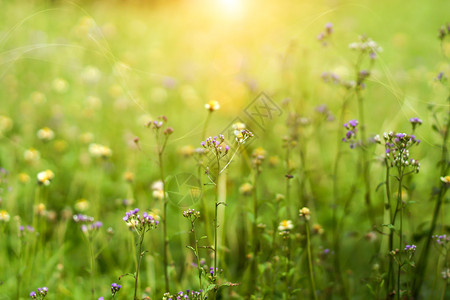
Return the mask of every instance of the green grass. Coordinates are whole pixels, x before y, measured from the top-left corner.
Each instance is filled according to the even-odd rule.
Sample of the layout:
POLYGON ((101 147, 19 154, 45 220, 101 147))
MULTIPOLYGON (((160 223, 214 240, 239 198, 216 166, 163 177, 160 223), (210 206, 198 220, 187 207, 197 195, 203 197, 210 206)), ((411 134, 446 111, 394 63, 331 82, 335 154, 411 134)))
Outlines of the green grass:
MULTIPOLYGON (((385 180, 384 145, 373 146, 366 155, 370 166, 372 200, 377 228, 371 227, 364 201, 365 186, 359 167, 359 149, 349 149, 347 144, 337 143, 342 126, 338 121, 346 89, 322 82, 322 71, 335 71, 344 78, 353 79, 357 54, 347 47, 365 33, 383 48, 362 93, 366 118, 364 124, 367 136, 393 131, 410 133, 409 117, 420 117, 424 123, 414 132, 423 143, 411 149, 411 156, 421 161, 420 174, 405 177, 404 188, 408 204, 405 208, 403 230, 405 244, 417 244, 416 262, 423 251, 437 197, 429 197, 434 190, 447 188, 439 181, 442 138, 432 128, 435 112, 442 128, 448 118, 448 82, 442 85, 434 79, 441 70, 449 77, 449 37, 441 44, 437 37, 438 29, 447 22, 450 3, 443 1, 304 1, 243 1, 240 11, 228 11, 217 1, 174 1, 167 3, 142 4, 138 1, 69 2, 61 1, 2 1, 0 5, 0 115, 12 120, 12 127, 3 129, 0 117, 0 166, 9 172, 1 179, 0 210, 6 210, 10 216, 9 222, 0 222, 0 299, 19 299, 26 299, 30 291, 43 286, 49 286, 48 299, 89 299, 91 286, 89 250, 79 226, 72 220, 77 200, 86 198, 90 206, 84 213, 104 223, 93 243, 95 249, 102 250, 97 258, 94 277, 95 298, 109 295, 110 284, 123 274, 135 272, 135 238, 121 219, 133 207, 161 212, 163 203, 152 198, 151 184, 160 178, 154 134, 143 124, 164 114, 174 131, 164 152, 165 172, 169 189, 175 186, 174 179, 191 173, 203 183, 209 181, 193 156, 185 157, 179 151, 184 146, 200 147, 203 127, 208 115, 203 105, 211 100, 219 101, 221 108, 211 114, 206 135, 217 135, 238 118, 248 125, 255 135, 244 150, 236 155, 217 191, 227 204, 219 210, 219 265, 224 271, 222 281, 241 285, 220 290, 221 299, 245 299, 252 282, 257 284, 254 299, 295 299, 311 297, 304 222, 298 215, 298 209, 307 205, 311 210, 311 225, 321 224, 324 234, 311 234, 312 261, 318 299, 344 299, 333 256, 321 254, 325 248, 334 251, 333 195, 333 168, 337 152, 342 153, 337 176, 340 199, 354 191, 344 212, 342 201, 336 211, 343 224, 339 231, 341 273, 351 299, 384 298, 384 285, 376 298, 367 286, 375 289, 386 275, 389 259, 387 217, 383 204, 386 200, 385 186, 376 187, 385 180), (254 199, 239 192, 240 185, 254 181, 251 153, 260 146, 267 152, 257 184, 258 215, 260 251, 257 261, 253 260, 254 199), (280 113, 260 127, 245 114, 245 109, 263 91, 280 107, 280 113), (295 223, 289 242, 290 261, 286 267, 284 242, 277 232, 279 221, 289 218, 295 223), (113 151, 109 159, 92 158, 87 150, 91 142, 108 146, 113 151), (38 225, 39 236, 27 235, 19 256, 18 225, 38 225), (328 21, 335 25, 331 43, 324 48, 316 38, 328 21), (38 186, 35 175, 46 169, 53 170, 55 177, 49 186, 38 186), (47 143, 37 139, 36 131, 47 126, 55 132, 55 138, 47 143), (275 200, 278 194, 286 195, 286 173, 295 176, 290 181, 290 206, 275 200), (24 160, 24 151, 31 148, 40 151, 40 159, 31 163, 24 160), (314 109, 325 103, 336 120, 329 122, 314 109), (290 150, 288 170, 283 136, 290 136, 297 144, 290 150), (286 122, 294 113, 296 119, 308 118, 308 125, 295 127, 286 122), (47 216, 36 218, 34 203, 46 203, 47 216), (57 91, 55 79, 62 79, 68 84, 65 91, 57 91), (135 175, 130 184, 123 178, 127 170, 135 175), (365 236, 373 231, 378 239, 371 243, 365 236), (20 173, 28 174, 30 181, 20 182, 20 173), (84 133, 92 133, 92 141, 83 140, 84 133), (128 207, 122 204, 122 199, 134 199, 128 207), (140 150, 132 140, 139 136, 140 150), (24 275, 18 284, 18 274, 24 275)), ((191 264, 195 259, 186 245, 192 245, 189 223, 181 214, 188 208, 169 199, 167 220, 171 292, 198 288, 198 276, 191 264)), ((164 292, 163 235, 162 226, 147 234, 144 244, 146 251, 139 276, 142 296, 160 300, 164 292)), ((441 272, 449 265, 448 257, 440 255, 434 241, 428 256, 429 269, 418 275, 414 268, 401 275, 405 290, 416 275, 425 278, 421 292, 423 299, 439 299, 449 295, 448 280, 441 279, 441 272)), ((201 210, 197 237, 213 233, 214 189, 209 185, 202 187, 207 209, 199 201, 189 207, 201 210), (212 223, 204 224, 207 213, 212 223)), ((435 233, 449 235, 448 196, 444 195, 435 233)), ((134 292, 134 279, 125 276, 116 299, 131 299, 134 292)), ((352 95, 342 120, 360 119, 356 100, 352 95)), ((200 256, 212 265, 211 251, 200 250, 200 256)), ((392 198, 396 199, 397 182, 392 178, 392 198)), ((448 152, 445 169, 448 176, 448 152)))

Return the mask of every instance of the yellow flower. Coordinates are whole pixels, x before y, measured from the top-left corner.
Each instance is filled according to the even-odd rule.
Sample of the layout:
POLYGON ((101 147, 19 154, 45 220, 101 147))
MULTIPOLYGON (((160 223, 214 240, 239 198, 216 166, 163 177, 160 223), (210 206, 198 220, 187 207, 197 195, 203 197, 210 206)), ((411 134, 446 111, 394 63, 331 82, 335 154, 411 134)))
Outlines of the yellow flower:
POLYGON ((319 224, 314 224, 313 227, 313 232, 317 234, 321 235, 325 232, 324 231, 323 227, 319 224))
POLYGON ((26 162, 30 163, 35 162, 40 159, 40 152, 37 150, 33 148, 31 148, 24 151, 24 158, 26 162))
POLYGON ((75 204, 75 209, 78 211, 82 212, 86 211, 89 207, 89 202, 85 199, 84 198, 77 200, 77 202, 75 204))
POLYGON ((30 179, 30 176, 28 174, 21 172, 23 173, 19 173, 18 176, 20 182, 23 183, 28 183, 30 179))
POLYGON ((211 112, 215 111, 219 109, 220 109, 220 105, 217 101, 211 100, 213 101, 209 101, 206 105, 205 103, 205 108, 211 112))
POLYGON ((126 181, 130 183, 132 183, 134 180, 134 173, 133 173, 129 171, 128 171, 126 172, 125 172, 123 176, 125 180, 126 181))
POLYGON ((42 184, 48 186, 53 178, 54 178, 54 173, 50 170, 47 169, 47 170, 41 172, 37 174, 37 179, 39 184, 42 184))
POLYGON ((45 204, 41 203, 39 203, 36 208, 36 213, 39 215, 45 215, 46 213, 46 208, 45 204))
POLYGON ((112 151, 110 148, 103 145, 98 144, 94 143, 91 143, 89 146, 89 154, 90 152, 91 156, 96 157, 107 158, 112 156, 112 151))
POLYGON ((49 141, 53 139, 54 137, 54 133, 50 128, 46 127, 43 128, 38 130, 37 133, 37 137, 41 140, 45 141, 49 141))
POLYGON ((195 151, 195 149, 194 147, 190 145, 186 145, 186 146, 181 147, 179 151, 179 153, 185 157, 189 157, 193 155, 195 151))
POLYGON ((0 210, 0 221, 5 222, 9 222, 10 218, 10 216, 6 210, 0 210))
POLYGON ((440 177, 440 179, 443 183, 448 184, 450 184, 450 175, 448 175, 444 177, 440 177))
POLYGON ((307 220, 311 219, 310 218, 310 212, 309 208, 305 207, 303 207, 303 208, 299 210, 299 216, 303 217, 307 220))
POLYGON ((249 183, 245 183, 241 185, 239 189, 240 193, 244 196, 250 196, 252 194, 253 186, 249 183))
POLYGON ((0 134, 3 134, 1 133, 6 132, 12 129, 13 125, 13 121, 8 116, 0 115, 0 134))
POLYGON ((293 225, 291 220, 282 220, 279 225, 278 228, 279 231, 285 231, 292 230, 294 227, 294 225, 293 225))

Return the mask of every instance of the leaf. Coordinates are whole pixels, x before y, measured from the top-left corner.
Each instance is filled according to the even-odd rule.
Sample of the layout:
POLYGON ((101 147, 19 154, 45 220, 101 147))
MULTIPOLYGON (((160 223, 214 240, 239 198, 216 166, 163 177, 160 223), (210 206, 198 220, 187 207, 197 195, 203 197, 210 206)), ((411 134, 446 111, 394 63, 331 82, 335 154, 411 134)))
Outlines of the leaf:
POLYGON ((382 186, 386 184, 386 183, 384 180, 383 182, 379 183, 376 188, 375 191, 379 191, 377 190, 382 186))
POLYGON ((372 295, 375 295, 375 293, 373 289, 370 285, 371 284, 366 284, 367 289, 368 288, 372 295))
POLYGON ((206 235, 201 237, 200 236, 199 240, 206 239, 207 239, 207 236, 206 235))
POLYGON ((186 247, 192 250, 193 251, 195 256, 197 256, 196 250, 191 246, 187 245, 186 247))
POLYGON ((386 227, 394 231, 396 230, 394 226, 391 224, 382 224, 382 226, 386 227))

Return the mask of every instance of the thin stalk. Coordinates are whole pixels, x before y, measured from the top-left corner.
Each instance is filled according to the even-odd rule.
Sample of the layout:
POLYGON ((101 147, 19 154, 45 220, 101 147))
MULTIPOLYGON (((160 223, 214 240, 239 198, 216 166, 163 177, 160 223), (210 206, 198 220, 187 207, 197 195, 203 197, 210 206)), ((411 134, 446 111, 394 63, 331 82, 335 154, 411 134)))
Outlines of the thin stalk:
POLYGON ((216 274, 217 270, 217 260, 218 252, 217 245, 218 235, 217 231, 218 227, 218 208, 219 204, 218 203, 219 191, 218 187, 220 172, 220 158, 221 157, 217 156, 217 169, 218 171, 216 181, 217 181, 215 187, 215 205, 214 230, 214 274, 216 274))
POLYGON ((95 299, 95 278, 94 274, 95 266, 95 257, 92 245, 92 241, 90 237, 88 237, 87 240, 89 249, 90 257, 90 268, 91 286, 91 291, 92 299, 95 299))
MULTIPOLYGON (((440 210, 443 202, 446 191, 445 187, 443 187, 441 182, 438 183, 442 185, 441 186, 436 202, 430 228, 424 247, 424 249, 419 259, 417 266, 417 270, 416 274, 420 277, 416 277, 413 283, 413 298, 416 299, 419 297, 428 262, 430 248, 432 239, 439 215, 440 210)), ((446 126, 442 129, 443 135, 442 147, 441 156, 441 165, 440 176, 446 176, 448 171, 448 140, 450 128, 450 117, 448 117, 446 126)), ((447 98, 447 102, 450 104, 450 94, 447 98)), ((450 115, 450 106, 449 104, 449 109, 447 115, 450 115)))
MULTIPOLYGON (((398 211, 400 211, 400 221, 399 240, 399 250, 401 251, 403 247, 402 245, 403 241, 403 210, 404 206, 402 202, 402 188, 403 174, 403 170, 401 166, 398 169, 399 177, 398 194, 396 211, 394 217, 394 223, 395 221, 395 217, 398 211)), ((400 299, 401 277, 401 265, 400 262, 398 267, 397 282, 397 299, 400 299)))
POLYGON ((193 232, 195 244, 195 251, 197 262, 198 273, 199 278, 199 282, 201 298, 199 298, 203 300, 203 296, 202 277, 202 270, 200 266, 200 262, 198 248, 198 241, 196 235, 196 233, 194 227, 194 223, 191 223, 192 227, 191 231, 193 232))
POLYGON ((312 294, 312 299, 317 300, 316 288, 314 275, 313 271, 312 256, 311 250, 310 233, 309 221, 305 220, 306 230, 306 235, 307 247, 308 265, 310 281, 311 290, 312 294))
MULTIPOLYGON (((369 163, 367 159, 366 149, 362 148, 361 155, 361 161, 363 168, 363 178, 365 186, 365 193, 364 197, 367 208, 367 212, 372 225, 373 227, 376 223, 371 201, 371 189, 370 180, 369 163)), ((359 117, 361 124, 361 130, 360 128, 362 142, 364 147, 366 142, 365 121, 364 114, 363 101, 358 85, 355 90, 358 104, 359 117)))
MULTIPOLYGON (((170 290, 169 284, 168 267, 168 244, 169 242, 167 234, 167 224, 166 220, 167 216, 167 200, 165 194, 165 181, 162 155, 164 150, 165 144, 158 152, 158 157, 160 170, 160 174, 161 180, 163 184, 163 199, 162 197, 163 205, 163 219, 162 217, 163 225, 163 237, 164 241, 163 252, 164 276, 165 280, 165 292, 170 290)), ((168 140, 166 139, 165 143, 168 140)))
MULTIPOLYGON (((286 193, 285 197, 286 201, 286 206, 287 218, 289 219, 291 218, 290 205, 290 178, 288 177, 286 177, 286 193)), ((290 153, 290 144, 289 146, 290 141, 289 140, 287 141, 288 145, 286 147, 286 157, 285 159, 287 171, 289 173, 290 171, 290 165, 289 161, 290 153)), ((291 175, 290 174, 286 174, 289 175, 291 175)))
POLYGON ((205 140, 206 136, 206 134, 207 126, 211 117, 212 113, 213 112, 209 111, 206 119, 204 125, 202 132, 202 140, 205 140))
MULTIPOLYGON (((391 195, 390 186, 390 168, 388 159, 386 157, 385 161, 386 171, 385 183, 386 187, 387 207, 389 210, 389 221, 390 221, 392 225, 393 219, 391 195)), ((386 292, 386 298, 388 299, 391 292, 390 288, 393 280, 393 259, 391 256, 389 259, 389 264, 387 277, 386 292)), ((389 234, 389 246, 388 244, 389 249, 388 250, 389 252, 393 250, 393 238, 394 232, 391 228, 389 234)))
POLYGON ((142 233, 142 235, 139 235, 140 240, 139 243, 138 263, 137 265, 135 277, 135 287, 134 296, 134 300, 139 300, 139 298, 137 296, 138 287, 138 283, 139 271, 143 255, 142 249, 145 232, 144 230, 142 233))

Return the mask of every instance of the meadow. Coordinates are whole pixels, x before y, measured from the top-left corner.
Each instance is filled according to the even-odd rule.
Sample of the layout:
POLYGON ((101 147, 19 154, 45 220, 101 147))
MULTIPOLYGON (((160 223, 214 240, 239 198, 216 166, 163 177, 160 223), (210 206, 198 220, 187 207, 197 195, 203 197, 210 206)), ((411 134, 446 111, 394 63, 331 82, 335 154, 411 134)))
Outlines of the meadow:
POLYGON ((450 299, 449 129, 450 125, 450 1, 418 1, 323 0, 317 1, 196 0, 160 1, 24 1, 0 0, 0 299, 434 299, 450 299))

